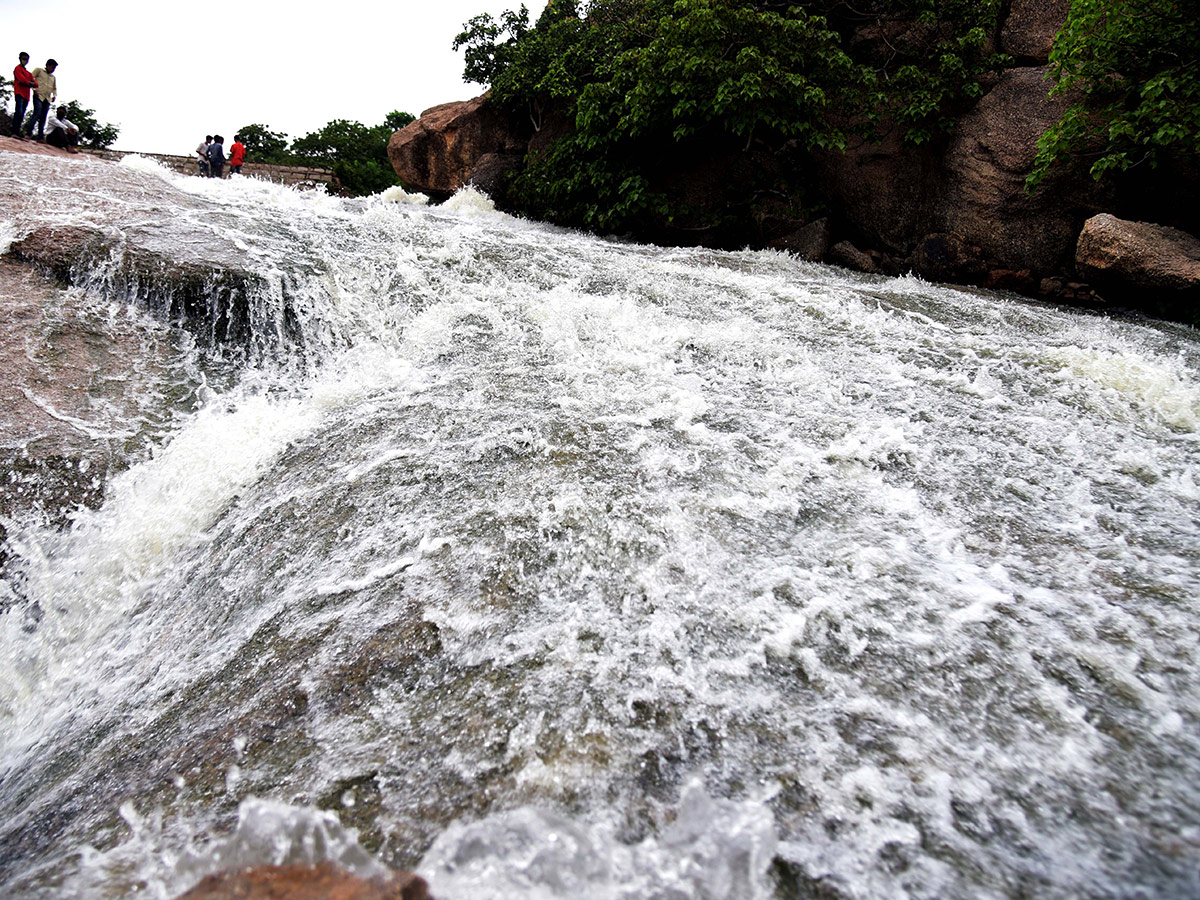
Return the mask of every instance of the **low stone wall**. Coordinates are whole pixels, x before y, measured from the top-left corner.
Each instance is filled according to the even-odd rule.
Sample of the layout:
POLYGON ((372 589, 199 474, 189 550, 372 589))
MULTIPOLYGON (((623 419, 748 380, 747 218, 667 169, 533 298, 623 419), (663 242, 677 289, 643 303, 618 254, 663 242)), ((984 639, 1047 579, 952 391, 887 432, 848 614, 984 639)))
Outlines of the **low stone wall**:
MULTIPOLYGON (((249 162, 244 164, 241 171, 243 175, 256 177, 282 184, 317 187, 322 185, 334 193, 341 187, 332 172, 325 169, 286 165, 265 164, 249 162)), ((168 168, 181 174, 198 176, 197 160, 193 157, 148 153, 135 153, 128 151, 100 150, 83 150, 91 155, 115 162, 128 155, 140 155, 157 161, 168 168)))

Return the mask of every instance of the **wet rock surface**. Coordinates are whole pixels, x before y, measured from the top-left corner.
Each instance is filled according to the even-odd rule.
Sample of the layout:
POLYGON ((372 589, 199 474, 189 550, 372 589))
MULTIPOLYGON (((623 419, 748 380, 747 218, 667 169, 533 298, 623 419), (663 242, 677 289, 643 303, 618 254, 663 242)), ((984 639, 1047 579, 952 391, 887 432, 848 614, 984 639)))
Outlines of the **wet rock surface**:
POLYGON ((1101 214, 1088 219, 1080 235, 1076 251, 1076 258, 1081 272, 1094 280, 1139 287, 1184 291, 1200 289, 1200 239, 1181 230, 1149 223, 1123 220, 1109 214, 1101 214))
POLYGON ((327 861, 315 865, 297 864, 258 867, 206 876, 199 884, 180 896, 177 900, 425 900, 429 897, 427 885, 423 879, 409 872, 395 872, 389 876, 366 879, 352 874, 327 861))
POLYGON ((1065 97, 1047 98, 1049 84, 1044 66, 1005 71, 996 87, 959 123, 945 156, 946 182, 939 194, 936 231, 956 232, 981 249, 982 255, 999 267, 1054 272, 1070 263, 1076 235, 1084 219, 1104 208, 1111 198, 1083 170, 1058 172, 1033 195, 1025 191, 1025 180, 1032 169, 1038 137, 1060 117, 1069 104, 1065 97))
MULTIPOLYGON (((9 258, 0 258, 0 306, 7 325, 0 334, 0 369, 5 376, 0 385, 0 516, 8 520, 33 515, 55 524, 65 524, 76 507, 98 505, 108 476, 122 468, 143 443, 137 432, 165 417, 155 398, 185 394, 191 389, 179 365, 178 336, 136 316, 114 317, 111 309, 98 307, 77 293, 61 290, 53 280, 9 258)), ((0 565, 8 550, 0 549, 0 565)), ((8 533, 0 525, 0 539, 8 533)))

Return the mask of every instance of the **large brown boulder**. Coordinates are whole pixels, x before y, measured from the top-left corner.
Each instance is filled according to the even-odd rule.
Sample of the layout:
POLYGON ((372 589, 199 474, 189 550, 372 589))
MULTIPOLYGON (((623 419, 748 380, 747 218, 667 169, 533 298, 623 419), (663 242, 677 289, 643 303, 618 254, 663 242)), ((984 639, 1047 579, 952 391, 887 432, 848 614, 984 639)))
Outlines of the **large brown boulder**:
POLYGON ((1002 26, 1000 41, 1000 50, 1020 60, 1043 64, 1047 62, 1055 38, 1065 22, 1070 6, 1070 0, 1012 0, 1009 13, 1002 26))
POLYGON ((1147 223, 1123 220, 1109 214, 1099 214, 1087 220, 1079 236, 1076 251, 1076 264, 1082 277, 1113 294, 1123 296, 1150 291, 1194 297, 1200 293, 1200 239, 1179 229, 1147 223))
POLYGON ((944 157, 945 180, 935 217, 942 232, 954 232, 981 248, 983 256, 999 267, 1049 272, 1070 266, 1076 237, 1084 220, 1112 203, 1108 193, 1097 185, 1081 167, 1062 166, 1033 195, 1026 192, 1024 183, 1033 166, 1038 138, 1064 113, 1069 101, 1062 97, 1047 97, 1050 86, 1045 67, 1028 67, 1004 71, 995 87, 958 123, 944 157))
POLYGON ((488 156, 494 164, 496 155, 509 158, 524 153, 524 141, 514 134, 505 117, 490 107, 485 95, 470 100, 443 104, 424 111, 419 118, 393 134, 388 145, 389 160, 401 181, 415 189, 436 194, 449 194, 469 183, 479 162, 488 156))
POLYGON ((177 900, 428 900, 427 882, 410 872, 394 872, 390 876, 365 879, 354 875, 330 862, 322 862, 315 865, 304 864, 272 865, 208 875, 177 900))

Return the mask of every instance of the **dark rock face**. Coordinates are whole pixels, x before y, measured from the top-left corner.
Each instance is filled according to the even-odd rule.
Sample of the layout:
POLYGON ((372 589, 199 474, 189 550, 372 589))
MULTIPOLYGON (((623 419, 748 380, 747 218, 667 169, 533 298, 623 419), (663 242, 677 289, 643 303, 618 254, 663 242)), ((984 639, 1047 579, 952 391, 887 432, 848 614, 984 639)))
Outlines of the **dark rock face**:
POLYGON ((427 882, 410 872, 396 872, 389 876, 366 879, 353 875, 329 862, 323 862, 315 865, 299 864, 260 867, 206 876, 193 888, 180 896, 177 900, 429 900, 427 882))
POLYGON ((951 232, 928 235, 918 246, 912 256, 913 270, 928 281, 978 284, 987 276, 987 267, 979 247, 970 243, 960 234, 951 232))
POLYGON ((786 250, 803 259, 811 261, 819 261, 825 258, 831 246, 831 234, 828 218, 822 218, 804 225, 803 227, 774 240, 769 244, 773 249, 786 250))
MULTIPOLYGON (((449 194, 471 181, 475 169, 484 158, 494 155, 524 155, 524 144, 504 118, 486 103, 486 95, 469 100, 443 104, 424 111, 419 118, 392 135, 388 147, 388 156, 397 174, 404 183, 419 190, 436 194, 449 194)), ((495 159, 489 161, 489 173, 495 169, 495 159)))
POLYGON ((877 264, 870 254, 859 249, 848 241, 841 241, 831 247, 828 254, 829 261, 860 272, 869 273, 875 273, 879 271, 877 264))
POLYGON ((1055 37, 1065 21, 1070 7, 1070 0, 1012 0, 1009 13, 1002 27, 999 45, 1000 51, 1014 57, 1019 61, 1027 61, 1032 64, 1043 64, 1047 62, 1055 37))
POLYGON ((814 155, 814 165, 821 190, 843 228, 861 236, 874 245, 891 252, 906 253, 920 236, 937 229, 933 227, 932 204, 939 191, 938 161, 930 150, 904 144, 901 129, 892 126, 880 144, 865 142, 853 143, 844 153, 822 152, 814 155))

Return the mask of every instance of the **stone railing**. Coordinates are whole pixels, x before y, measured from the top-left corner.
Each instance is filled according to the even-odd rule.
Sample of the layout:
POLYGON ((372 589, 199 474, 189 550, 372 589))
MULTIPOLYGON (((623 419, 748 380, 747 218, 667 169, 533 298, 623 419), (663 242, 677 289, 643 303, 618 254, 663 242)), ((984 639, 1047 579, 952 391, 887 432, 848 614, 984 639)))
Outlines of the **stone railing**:
MULTIPOLYGON (((241 174, 283 184, 316 187, 323 186, 331 192, 335 192, 341 187, 332 172, 325 169, 288 165, 282 165, 248 162, 242 166, 241 174)), ((138 155, 153 159, 170 169, 182 174, 199 176, 197 162, 194 157, 147 153, 136 153, 129 151, 99 150, 85 150, 83 151, 99 158, 115 161, 129 155, 138 155)))

